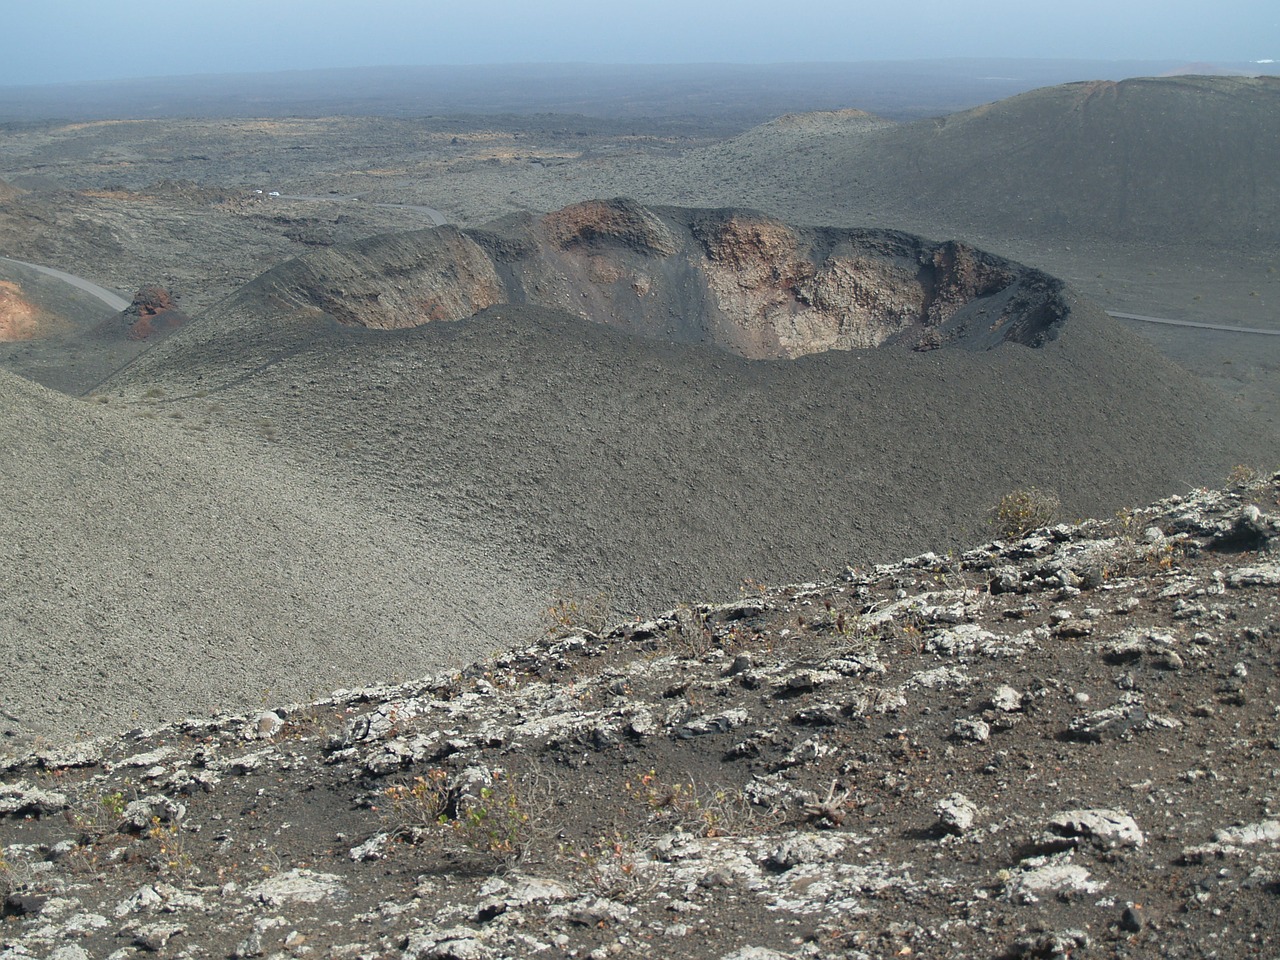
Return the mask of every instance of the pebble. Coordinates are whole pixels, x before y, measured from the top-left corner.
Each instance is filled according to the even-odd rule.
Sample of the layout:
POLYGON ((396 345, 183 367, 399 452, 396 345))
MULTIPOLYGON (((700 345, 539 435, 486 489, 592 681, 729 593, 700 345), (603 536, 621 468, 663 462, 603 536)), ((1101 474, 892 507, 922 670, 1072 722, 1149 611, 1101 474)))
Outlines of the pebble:
POLYGON ((1110 848, 1125 847, 1141 847, 1145 841, 1143 834, 1135 820, 1124 812, 1108 809, 1078 809, 1057 813, 1050 818, 1049 827, 1055 837, 1077 842, 1087 840, 1097 845, 1110 848))
POLYGON ((974 718, 963 718, 955 721, 953 728, 953 734, 958 739, 971 742, 984 743, 990 739, 990 725, 982 720, 974 718))
POLYGON ((954 793, 936 802, 934 810, 940 826, 947 831, 957 834, 967 833, 974 824, 978 814, 977 806, 962 793, 954 793))

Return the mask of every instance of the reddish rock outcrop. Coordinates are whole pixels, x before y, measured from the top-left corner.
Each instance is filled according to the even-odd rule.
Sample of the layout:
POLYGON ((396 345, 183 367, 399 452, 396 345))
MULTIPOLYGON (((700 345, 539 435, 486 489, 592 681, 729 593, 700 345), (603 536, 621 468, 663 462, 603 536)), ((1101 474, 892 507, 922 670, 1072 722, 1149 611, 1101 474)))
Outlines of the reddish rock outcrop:
POLYGON ((149 339, 158 332, 167 332, 181 326, 188 319, 184 313, 178 309, 168 290, 158 286, 142 287, 135 295, 132 304, 123 313, 127 329, 126 335, 128 339, 137 341, 149 339))
POLYGON ((15 342, 42 338, 56 331, 62 324, 57 317, 37 306, 28 299, 19 284, 8 281, 0 281, 0 342, 15 342))
POLYGON ((673 234, 654 213, 634 201, 618 199, 609 201, 594 200, 572 205, 543 216, 540 226, 542 233, 558 249, 567 250, 597 246, 620 246, 633 251, 666 257, 674 255, 678 248, 673 234))
POLYGON ((814 265, 802 252, 797 234, 786 225, 758 215, 734 214, 696 223, 692 229, 706 256, 700 265, 719 316, 716 339, 738 352, 753 357, 806 354, 823 324, 812 309, 797 296, 800 284, 815 277, 814 265))
POLYGON ((161 286, 147 286, 139 289, 134 296, 131 305, 120 313, 106 319, 93 328, 89 335, 100 340, 117 343, 128 342, 157 341, 188 323, 190 319, 176 304, 170 292, 161 286))

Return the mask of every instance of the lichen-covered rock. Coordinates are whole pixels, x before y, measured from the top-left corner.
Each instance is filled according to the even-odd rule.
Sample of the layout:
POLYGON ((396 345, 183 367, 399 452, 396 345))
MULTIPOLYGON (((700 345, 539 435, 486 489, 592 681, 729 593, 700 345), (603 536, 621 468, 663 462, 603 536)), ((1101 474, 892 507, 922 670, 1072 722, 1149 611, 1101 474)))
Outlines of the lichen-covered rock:
POLYGON ((1054 840, 1069 845, 1088 843, 1106 848, 1141 847, 1144 842, 1144 836, 1134 818, 1122 812, 1108 809, 1086 809, 1060 812, 1049 818, 1050 837, 1054 840))
POLYGON ((1005 895, 1016 903, 1028 904, 1037 902, 1042 896, 1069 897, 1098 893, 1104 885, 1091 879, 1090 873, 1086 868, 1071 862, 1067 856, 1036 857, 1023 861, 1007 880, 1005 886, 1005 895))
POLYGON ((44 960, 54 945, 234 956, 498 958, 541 955, 622 956, 660 931, 690 960, 764 951, 796 956, 800 929, 849 956, 899 955, 905 947, 949 960, 989 955, 1030 956, 1125 950, 1158 933, 1163 944, 1190 953, 1212 937, 1243 956, 1253 949, 1244 936, 1273 922, 1272 886, 1280 853, 1280 822, 1256 813, 1273 780, 1276 618, 1280 600, 1264 589, 1230 586, 1230 576, 1260 564, 1260 553, 1208 547, 1239 501, 1207 492, 1147 508, 1141 519, 1186 539, 1171 565, 1158 560, 1086 590, 1061 576, 1071 560, 1134 524, 1119 520, 1053 528, 1018 544, 991 543, 957 556, 930 555, 766 592, 744 607, 695 604, 635 625, 527 641, 517 650, 399 686, 345 691, 319 702, 270 712, 286 722, 269 743, 245 744, 262 712, 192 721, 102 744, 84 767, 52 766, 49 752, 0 761, 12 805, 53 784, 67 807, 0 817, 8 956, 44 960), (977 592, 937 581, 980 579, 1001 568, 1026 592, 977 592), (1095 624, 1093 641, 1064 640, 1054 628, 1081 619, 1095 624), (1179 883, 1148 883, 1177 865, 1179 883), (124 809, 139 829, 116 831, 124 809))
POLYGON ((940 826, 945 830, 958 834, 963 834, 969 831, 974 825, 978 815, 978 807, 962 793, 954 793, 936 802, 934 810, 940 826))
POLYGON ((345 888, 339 876, 302 868, 293 868, 279 875, 261 881, 245 889, 245 896, 269 906, 278 906, 289 903, 314 903, 333 898, 342 898, 345 894, 345 888))

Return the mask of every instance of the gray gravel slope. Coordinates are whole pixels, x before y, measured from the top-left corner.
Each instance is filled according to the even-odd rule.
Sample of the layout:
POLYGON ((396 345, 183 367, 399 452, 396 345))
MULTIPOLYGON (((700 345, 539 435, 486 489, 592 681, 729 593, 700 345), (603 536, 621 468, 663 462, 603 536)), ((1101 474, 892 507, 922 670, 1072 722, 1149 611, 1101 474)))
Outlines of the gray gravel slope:
POLYGON ((508 552, 508 567, 538 574, 549 585, 610 593, 623 612, 686 599, 735 595, 743 580, 779 582, 817 576, 821 570, 970 541, 986 532, 987 509, 1008 489, 1029 483, 1058 489, 1070 518, 1221 480, 1236 462, 1264 462, 1277 452, 1276 440, 1236 414, 1232 406, 1124 331, 1092 305, 1075 300, 1061 338, 1042 349, 832 352, 795 361, 747 361, 712 349, 637 339, 554 311, 514 306, 491 309, 468 321, 390 332, 357 331, 317 317, 280 314, 244 291, 142 358, 109 385, 121 399, 138 398, 158 383, 166 392, 165 408, 194 415, 212 399, 225 407, 225 429, 250 434, 256 417, 270 415, 279 444, 317 475, 380 499, 431 529, 445 515, 460 535, 508 552))
POLYGON ((497 646, 499 639, 475 624, 502 622, 518 633, 522 614, 537 607, 527 583, 494 568, 477 548, 463 549, 385 511, 379 504, 334 489, 328 479, 289 466, 277 452, 178 430, 177 425, 63 397, 9 375, 0 373, 0 478, 8 502, 0 513, 0 627, 5 661, 0 696, 6 742, 111 730, 236 704, 248 706, 385 678, 413 676, 497 646))

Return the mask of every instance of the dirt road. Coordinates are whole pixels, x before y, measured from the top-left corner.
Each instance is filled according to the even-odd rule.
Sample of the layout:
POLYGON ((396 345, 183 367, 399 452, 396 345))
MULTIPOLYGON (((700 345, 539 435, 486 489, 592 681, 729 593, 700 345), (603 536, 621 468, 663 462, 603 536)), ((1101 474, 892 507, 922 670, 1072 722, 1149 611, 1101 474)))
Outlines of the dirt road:
POLYGON ((1114 318, 1177 326, 1190 327, 1230 332, 1280 336, 1280 330, 1276 330, 1232 325, 1225 325, 1194 321, 1188 321, 1139 315, 1108 310, 1107 313, 1114 318))
POLYGON ((121 311, 129 307, 129 301, 110 291, 92 282, 68 273, 56 269, 6 257, 0 256, 0 261, 5 261, 29 268, 64 281, 88 293, 102 301, 115 310, 121 311))

